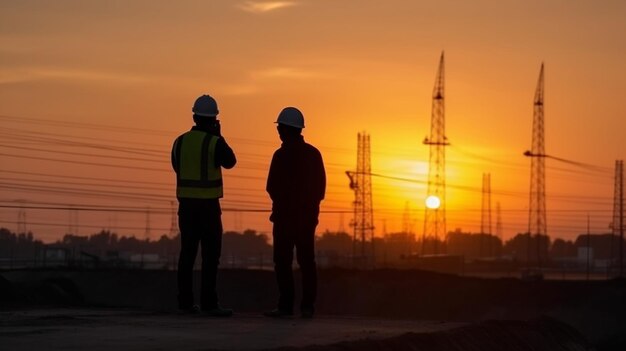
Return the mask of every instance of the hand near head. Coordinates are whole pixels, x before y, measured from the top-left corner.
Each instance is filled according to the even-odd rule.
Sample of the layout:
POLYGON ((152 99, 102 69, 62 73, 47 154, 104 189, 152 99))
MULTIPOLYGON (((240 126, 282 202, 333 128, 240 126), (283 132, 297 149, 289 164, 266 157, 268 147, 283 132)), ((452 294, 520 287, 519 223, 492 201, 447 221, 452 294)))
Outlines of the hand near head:
POLYGON ((219 136, 221 136, 221 125, 219 120, 215 120, 212 130, 214 131, 214 135, 219 136))

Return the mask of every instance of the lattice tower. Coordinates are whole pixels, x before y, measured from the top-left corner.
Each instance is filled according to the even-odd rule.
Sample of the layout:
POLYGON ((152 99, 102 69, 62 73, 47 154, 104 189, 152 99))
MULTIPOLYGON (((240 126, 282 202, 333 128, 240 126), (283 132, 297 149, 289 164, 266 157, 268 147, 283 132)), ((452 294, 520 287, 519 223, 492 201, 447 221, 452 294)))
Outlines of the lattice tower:
POLYGON ((20 207, 18 211, 17 230, 17 234, 25 234, 27 233, 26 212, 24 208, 20 207))
POLYGON ((446 190, 445 167, 445 146, 449 145, 445 132, 445 106, 444 83, 444 53, 442 52, 440 59, 438 71, 433 91, 432 102, 430 136, 425 138, 423 144, 428 145, 430 150, 429 163, 429 169, 427 193, 427 197, 436 197, 439 201, 439 206, 435 208, 426 207, 424 221, 424 226, 422 242, 422 253, 440 253, 436 243, 440 240, 445 239, 446 231, 446 190), (428 247, 427 242, 433 243, 432 247, 428 247))
POLYGON ((350 188, 354 191, 355 197, 353 204, 353 218, 350 225, 353 227, 353 253, 354 257, 360 256, 364 260, 370 255, 370 251, 367 247, 369 241, 371 245, 371 256, 374 257, 373 246, 374 227, 373 214, 373 208, 371 178, 370 136, 364 132, 358 133, 357 148, 357 167, 356 172, 346 172, 350 180, 350 188))
POLYGON ((151 234, 151 211, 150 207, 147 207, 145 214, 146 214, 146 220, 144 236, 145 239, 149 239, 151 234))
POLYGON ((492 222, 491 199, 491 179, 489 173, 483 173, 482 196, 481 221, 481 234, 492 234, 492 222))
POLYGON ((496 236, 501 240, 499 241, 503 242, 503 229, 501 217, 501 209, 500 202, 496 202, 496 236))
POLYGON ((544 120, 544 65, 542 64, 534 98, 533 109, 532 144, 531 150, 524 152, 525 156, 531 157, 530 205, 529 206, 528 237, 529 241, 528 246, 527 261, 530 262, 531 256, 531 237, 536 235, 537 241, 537 261, 541 261, 540 253, 541 251, 539 247, 541 240, 540 236, 547 236, 546 203, 545 178, 545 155, 544 120))
POLYGON ((68 213, 68 234, 72 234, 77 235, 79 234, 79 228, 78 230, 79 222, 79 215, 78 210, 74 209, 70 209, 68 213))

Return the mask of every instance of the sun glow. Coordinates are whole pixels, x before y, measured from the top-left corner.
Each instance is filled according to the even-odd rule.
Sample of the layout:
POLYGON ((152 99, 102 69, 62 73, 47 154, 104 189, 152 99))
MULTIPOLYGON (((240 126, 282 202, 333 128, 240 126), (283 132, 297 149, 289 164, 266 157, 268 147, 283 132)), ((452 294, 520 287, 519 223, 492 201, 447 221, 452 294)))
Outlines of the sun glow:
POLYGON ((437 209, 440 207, 441 203, 440 199, 437 196, 431 195, 427 197, 425 201, 426 207, 430 209, 437 209))

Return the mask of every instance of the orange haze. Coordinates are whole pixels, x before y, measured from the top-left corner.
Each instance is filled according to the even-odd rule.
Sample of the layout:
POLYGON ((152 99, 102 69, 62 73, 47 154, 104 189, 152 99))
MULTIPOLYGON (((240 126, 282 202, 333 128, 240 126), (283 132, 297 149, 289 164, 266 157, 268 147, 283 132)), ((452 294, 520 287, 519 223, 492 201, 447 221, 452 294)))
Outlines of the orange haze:
POLYGON ((614 161, 626 157, 626 73, 625 2, 499 1, 231 1, 64 1, 0 3, 0 206, 0 226, 16 230, 20 205, 68 207, 67 211, 25 209, 27 228, 49 243, 71 230, 86 235, 107 227, 123 235, 133 234, 157 237, 170 231, 174 182, 168 159, 172 138, 191 127, 190 107, 197 96, 207 92, 218 99, 224 134, 239 157, 237 168, 225 172, 224 229, 272 231, 267 212, 246 212, 270 209, 264 187, 271 154, 280 145, 273 122, 283 106, 298 106, 306 117, 305 139, 320 148, 327 166, 328 188, 318 231, 349 229, 352 194, 344 171, 355 169, 357 132, 366 131, 371 135, 373 173, 416 180, 412 182, 373 177, 376 235, 401 230, 405 203, 409 204, 414 231, 421 234, 429 151, 421 142, 429 132, 431 97, 439 55, 446 50, 446 127, 451 146, 447 149, 448 229, 480 230, 482 173, 491 173, 492 209, 500 201, 504 239, 527 230, 530 161, 521 154, 530 147, 533 95, 542 61, 546 68, 546 153, 594 166, 578 166, 547 160, 548 231, 552 236, 570 239, 586 231, 587 213, 594 233, 606 232, 611 217, 614 161), (70 207, 112 206, 126 211, 105 212, 74 210, 70 207))

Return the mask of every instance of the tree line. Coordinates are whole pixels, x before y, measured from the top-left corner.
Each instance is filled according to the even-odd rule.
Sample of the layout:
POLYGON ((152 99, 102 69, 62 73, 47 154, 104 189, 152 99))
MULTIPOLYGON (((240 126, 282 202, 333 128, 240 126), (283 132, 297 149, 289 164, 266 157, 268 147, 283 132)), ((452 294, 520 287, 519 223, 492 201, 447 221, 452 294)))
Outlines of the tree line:
MULTIPOLYGON (((478 233, 468 233, 457 230, 448 233, 445 239, 422 238, 412 233, 392 233, 364 242, 354 241, 352 236, 345 232, 324 232, 316 236, 316 251, 321 260, 340 262, 341 258, 347 258, 364 254, 375 257, 376 262, 401 262, 409 257, 435 253, 463 256, 466 261, 486 259, 505 258, 518 261, 545 261, 574 258, 586 253, 585 248, 590 247, 593 260, 614 260, 620 253, 619 237, 611 234, 580 235, 574 240, 554 239, 544 235, 530 235, 521 233, 505 241, 493 235, 478 233)), ((6 228, 0 228, 0 259, 41 259, 49 250, 62 250, 76 257, 81 255, 103 259, 120 258, 123 253, 133 253, 158 256, 172 261, 176 260, 180 247, 179 235, 171 237, 163 235, 157 239, 141 239, 135 236, 124 236, 105 230, 89 235, 66 234, 54 243, 46 244, 36 238, 33 233, 15 233, 6 228)), ((260 258, 271 263, 272 248, 270 237, 266 234, 249 229, 242 232, 228 231, 223 234, 222 258, 224 262, 254 261, 260 258)))

